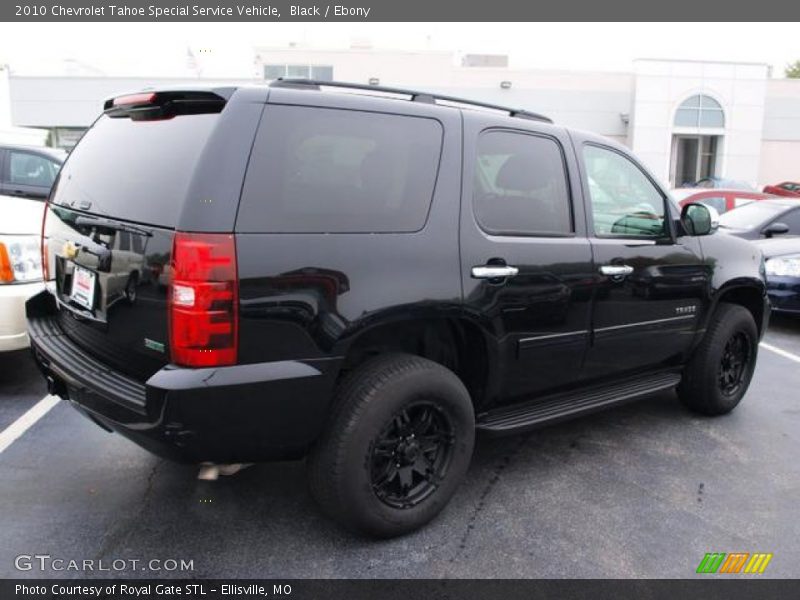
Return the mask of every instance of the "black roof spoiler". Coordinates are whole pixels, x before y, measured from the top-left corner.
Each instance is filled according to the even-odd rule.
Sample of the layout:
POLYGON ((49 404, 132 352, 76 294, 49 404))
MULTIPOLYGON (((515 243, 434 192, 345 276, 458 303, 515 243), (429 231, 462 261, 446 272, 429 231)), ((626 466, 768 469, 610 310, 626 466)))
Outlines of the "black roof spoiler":
POLYGON ((149 120, 170 118, 177 115, 189 114, 220 113, 236 88, 167 89, 147 89, 137 92, 117 95, 104 101, 104 113, 111 117, 129 117, 135 120, 149 120))

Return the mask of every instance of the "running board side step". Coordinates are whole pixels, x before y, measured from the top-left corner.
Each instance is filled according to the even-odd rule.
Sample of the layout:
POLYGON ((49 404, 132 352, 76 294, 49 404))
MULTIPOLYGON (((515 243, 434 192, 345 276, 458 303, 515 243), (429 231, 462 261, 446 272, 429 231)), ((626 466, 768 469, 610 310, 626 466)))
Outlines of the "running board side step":
POLYGON ((477 430, 496 435, 513 433, 589 413, 655 393, 673 388, 681 381, 680 373, 662 373, 638 377, 598 387, 574 391, 537 399, 537 400, 491 410, 478 416, 476 426, 477 430))

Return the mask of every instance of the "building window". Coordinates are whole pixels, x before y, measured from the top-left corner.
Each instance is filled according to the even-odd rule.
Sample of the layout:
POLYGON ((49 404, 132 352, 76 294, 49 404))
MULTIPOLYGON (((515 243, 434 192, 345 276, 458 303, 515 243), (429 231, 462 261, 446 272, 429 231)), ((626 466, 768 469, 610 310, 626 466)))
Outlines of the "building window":
POLYGON ((270 64, 264 66, 264 78, 268 80, 273 80, 281 77, 313 79, 323 81, 333 81, 333 67, 326 65, 308 65, 286 64, 270 64))
POLYGON ((674 125, 678 127, 717 128, 724 128, 725 124, 724 112, 720 104, 712 98, 706 95, 696 95, 689 98, 682 103, 678 109, 675 116, 674 125))
POLYGON ((78 142, 86 131, 86 128, 72 128, 56 127, 50 129, 50 136, 48 141, 48 145, 54 147, 63 149, 69 152, 78 142))

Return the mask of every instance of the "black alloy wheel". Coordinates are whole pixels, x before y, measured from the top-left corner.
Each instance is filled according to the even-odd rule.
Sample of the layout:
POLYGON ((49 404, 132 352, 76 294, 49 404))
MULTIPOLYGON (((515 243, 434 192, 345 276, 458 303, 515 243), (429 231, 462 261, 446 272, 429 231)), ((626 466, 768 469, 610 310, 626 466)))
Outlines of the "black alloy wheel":
POLYGON ((421 401, 399 411, 383 429, 373 444, 371 462, 371 481, 373 490, 381 501, 394 508, 412 508, 422 502, 439 487, 447 472, 452 456, 455 437, 449 418, 432 403, 421 401))
POLYGON ((727 342, 723 351, 718 373, 720 390, 725 396, 733 396, 739 391, 744 383, 746 372, 747 374, 751 355, 751 343, 744 331, 737 331, 727 342))

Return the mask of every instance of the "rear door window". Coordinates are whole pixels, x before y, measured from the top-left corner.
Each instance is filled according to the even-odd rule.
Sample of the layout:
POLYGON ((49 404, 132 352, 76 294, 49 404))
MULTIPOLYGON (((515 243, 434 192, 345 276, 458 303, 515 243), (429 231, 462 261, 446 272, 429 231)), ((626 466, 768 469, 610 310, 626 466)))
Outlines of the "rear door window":
POLYGON ((442 145, 443 126, 435 119, 358 111, 275 105, 268 105, 256 138, 244 185, 236 228, 241 232, 312 233, 413 232, 422 229, 426 221, 435 187, 442 145))
POLYGON ((481 227, 489 233, 503 235, 565 235, 573 232, 569 191, 563 153, 559 144, 551 138, 535 135, 498 130, 484 133, 479 138, 473 201, 476 219, 481 227))
POLYGON ((135 121, 129 118, 113 118, 103 115, 82 138, 64 165, 53 199, 58 204, 115 218, 149 224, 174 227, 183 204, 199 157, 219 117, 218 113, 217 114, 180 115, 170 119, 135 121))

